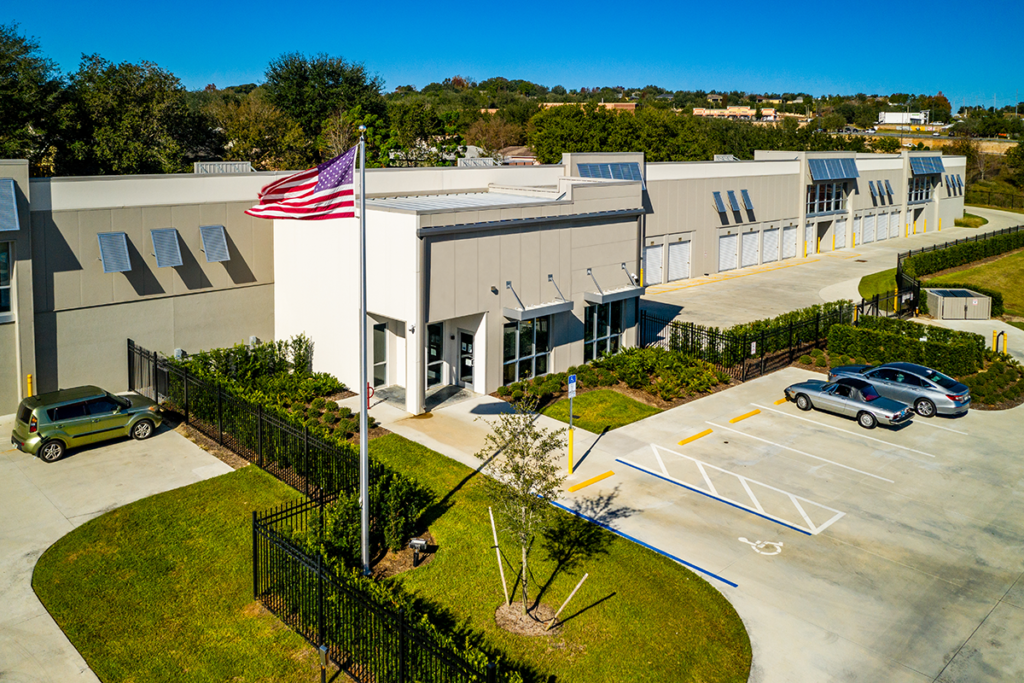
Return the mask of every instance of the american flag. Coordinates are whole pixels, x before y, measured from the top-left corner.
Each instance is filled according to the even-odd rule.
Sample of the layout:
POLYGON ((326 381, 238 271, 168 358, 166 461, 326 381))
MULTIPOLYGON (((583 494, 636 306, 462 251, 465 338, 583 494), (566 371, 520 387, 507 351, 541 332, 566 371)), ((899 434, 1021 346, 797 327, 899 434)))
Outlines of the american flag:
POLYGON ((354 217, 354 173, 357 145, 345 153, 310 169, 280 179, 263 187, 259 193, 259 204, 246 211, 250 215, 261 218, 283 218, 305 220, 317 220, 354 217))

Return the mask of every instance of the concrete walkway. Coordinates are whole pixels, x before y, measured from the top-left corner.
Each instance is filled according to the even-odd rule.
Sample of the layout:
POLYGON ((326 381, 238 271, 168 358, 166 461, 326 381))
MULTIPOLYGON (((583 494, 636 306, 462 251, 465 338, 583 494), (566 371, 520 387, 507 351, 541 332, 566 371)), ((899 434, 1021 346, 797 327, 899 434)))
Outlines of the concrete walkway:
POLYGON ((231 468, 165 426, 148 441, 121 440, 71 452, 58 463, 49 464, 11 448, 7 436, 13 428, 13 416, 0 417, 0 433, 4 439, 0 459, 0 646, 0 680, 22 683, 37 682, 99 681, 34 594, 31 584, 35 563, 48 547, 78 526, 110 510, 142 498, 229 472, 231 468))

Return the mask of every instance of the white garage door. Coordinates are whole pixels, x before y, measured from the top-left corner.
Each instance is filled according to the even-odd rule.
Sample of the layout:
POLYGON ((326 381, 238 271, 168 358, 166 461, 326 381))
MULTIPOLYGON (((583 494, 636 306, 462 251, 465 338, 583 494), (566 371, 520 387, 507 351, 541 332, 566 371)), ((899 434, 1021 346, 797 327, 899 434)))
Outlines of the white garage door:
POLYGON ((783 228, 782 243, 782 258, 784 259, 796 257, 797 252, 797 226, 790 226, 783 228))
POLYGON ((835 249, 842 249, 846 247, 846 218, 837 219, 834 225, 834 235, 835 249))
POLYGON ((877 216, 876 227, 876 240, 881 241, 886 240, 888 235, 888 214, 880 214, 877 216))
POLYGON ((889 237, 892 239, 900 237, 900 226, 899 213, 895 212, 890 214, 889 221, 889 237))
POLYGON ((873 243, 875 240, 875 215, 869 215, 864 217, 863 238, 863 243, 873 243))
POLYGON ((750 267, 758 264, 758 252, 759 232, 753 231, 742 234, 742 246, 741 267, 750 267))
POLYGON ((854 245, 856 246, 862 244, 862 218, 858 216, 854 216, 853 227, 854 245))
POLYGON ((737 265, 738 235, 721 235, 719 241, 719 272, 735 269, 737 265))
POLYGON ((644 256, 645 265, 644 278, 646 285, 654 285, 661 284, 663 279, 663 248, 661 245, 645 247, 644 256))
POLYGON ((771 262, 779 260, 779 228, 768 229, 763 232, 763 237, 762 262, 771 262))
POLYGON ((685 279, 690 277, 690 241, 682 241, 668 244, 668 282, 685 279))
POLYGON ((816 253, 815 225, 812 223, 808 223, 805 227, 805 255, 808 255, 816 253))

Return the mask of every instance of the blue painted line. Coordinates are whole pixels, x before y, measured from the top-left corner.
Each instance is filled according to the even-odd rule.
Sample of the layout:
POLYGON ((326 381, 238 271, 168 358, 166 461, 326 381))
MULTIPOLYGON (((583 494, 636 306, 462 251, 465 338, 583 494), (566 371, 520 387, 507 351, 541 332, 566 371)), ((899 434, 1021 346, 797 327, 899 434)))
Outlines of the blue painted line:
POLYGON ((732 502, 698 489, 655 473, 622 460, 616 459, 617 462, 675 485, 700 494, 712 499, 726 504, 764 519, 809 536, 814 535, 807 531, 778 520, 732 502))
POLYGON ((598 526, 650 550, 706 575, 714 578, 734 588, 739 585, 716 574, 684 560, 680 558, 611 527, 595 519, 571 509, 555 501, 550 501, 551 504, 569 513, 586 520, 598 526))

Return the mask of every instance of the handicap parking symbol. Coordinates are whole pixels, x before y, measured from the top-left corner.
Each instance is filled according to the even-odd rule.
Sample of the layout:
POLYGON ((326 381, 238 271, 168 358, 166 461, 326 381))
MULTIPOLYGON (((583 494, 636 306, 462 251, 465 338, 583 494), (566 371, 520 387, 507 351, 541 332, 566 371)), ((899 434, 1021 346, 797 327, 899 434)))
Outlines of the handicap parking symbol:
POLYGON ((759 541, 750 541, 743 537, 739 537, 738 540, 751 546, 754 551, 764 555, 777 555, 781 553, 784 544, 781 542, 759 541))

